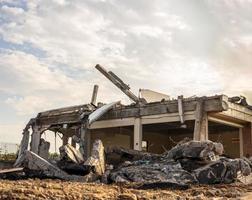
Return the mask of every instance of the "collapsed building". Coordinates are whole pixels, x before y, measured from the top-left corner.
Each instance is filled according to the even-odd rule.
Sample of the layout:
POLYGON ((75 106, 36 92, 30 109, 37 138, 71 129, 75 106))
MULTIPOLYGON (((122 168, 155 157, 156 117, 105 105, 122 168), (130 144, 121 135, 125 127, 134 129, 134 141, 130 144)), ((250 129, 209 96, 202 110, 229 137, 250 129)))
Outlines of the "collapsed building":
POLYGON ((252 180, 251 170, 252 166, 252 129, 251 125, 252 119, 252 108, 246 101, 245 97, 228 97, 224 95, 185 98, 179 95, 177 99, 172 99, 167 95, 148 90, 141 90, 139 98, 130 91, 130 87, 111 71, 106 71, 101 65, 95 65, 97 69, 134 102, 130 105, 123 105, 118 101, 107 104, 96 103, 98 85, 94 86, 91 103, 87 104, 46 111, 38 114, 36 118, 32 118, 23 130, 23 136, 16 161, 14 165, 17 168, 1 171, 0 176, 16 172, 23 172, 30 177, 45 177, 88 182, 99 181, 106 183, 120 182, 127 183, 132 182, 146 184, 142 187, 162 186, 187 188, 189 184, 201 183, 205 184, 222 183, 230 183, 236 180, 247 182, 248 178, 252 180), (49 159, 49 153, 50 143, 41 137, 47 131, 61 135, 62 145, 59 149, 61 158, 55 162, 49 159))
POLYGON ((130 105, 122 105, 119 101, 108 104, 96 103, 98 88, 96 84, 94 88, 91 103, 46 111, 38 114, 36 118, 31 119, 23 131, 23 137, 20 145, 19 158, 27 149, 44 158, 47 159, 50 144, 40 137, 46 131, 50 131, 61 135, 63 146, 69 143, 76 148, 76 142, 85 158, 90 155, 91 145, 96 139, 101 139, 105 147, 114 146, 119 146, 131 149, 156 153, 162 153, 172 148, 179 141, 186 137, 195 140, 201 141, 208 140, 220 142, 225 146, 225 154, 232 157, 252 156, 252 109, 246 102, 245 97, 235 97, 229 98, 224 95, 185 98, 179 95, 177 99, 170 99, 169 96, 147 90, 140 91, 141 96, 139 98, 130 91, 130 87, 111 71, 107 72, 102 66, 96 64, 97 69, 134 102, 130 105))

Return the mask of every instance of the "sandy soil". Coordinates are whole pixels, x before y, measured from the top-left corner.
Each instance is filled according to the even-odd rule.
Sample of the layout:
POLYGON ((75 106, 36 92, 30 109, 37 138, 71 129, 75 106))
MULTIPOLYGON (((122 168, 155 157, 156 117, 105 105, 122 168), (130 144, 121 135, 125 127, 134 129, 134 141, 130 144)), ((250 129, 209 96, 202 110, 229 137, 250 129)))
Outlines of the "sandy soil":
POLYGON ((129 200, 168 199, 174 199, 178 200, 187 199, 198 199, 196 200, 205 199, 250 199, 252 196, 252 186, 245 186, 240 184, 205 186, 194 186, 190 189, 184 191, 167 189, 159 190, 142 190, 134 189, 130 186, 109 185, 85 183, 69 182, 57 180, 47 180, 32 179, 28 180, 20 180, 16 181, 0 180, 0 199, 70 199, 101 200, 107 199, 116 200, 129 200))

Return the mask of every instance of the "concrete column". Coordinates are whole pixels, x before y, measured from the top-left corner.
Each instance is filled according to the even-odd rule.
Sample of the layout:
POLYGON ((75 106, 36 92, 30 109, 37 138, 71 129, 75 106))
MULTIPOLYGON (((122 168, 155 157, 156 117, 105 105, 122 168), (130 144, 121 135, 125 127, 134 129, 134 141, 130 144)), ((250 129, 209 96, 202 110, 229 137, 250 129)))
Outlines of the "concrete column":
POLYGON ((39 147, 41 136, 41 132, 38 126, 36 126, 36 125, 32 127, 32 132, 33 130, 31 137, 31 151, 37 154, 38 154, 39 147))
POLYGON ((85 157, 85 146, 84 148, 85 144, 85 138, 87 130, 85 126, 85 124, 82 124, 80 128, 80 141, 79 146, 80 144, 80 149, 79 149, 83 156, 85 157))
POLYGON ((206 111, 203 115, 202 120, 201 126, 200 137, 200 141, 208 140, 208 119, 206 111))
POLYGON ((208 139, 208 116, 207 112, 204 111, 204 103, 203 99, 199 99, 196 106, 195 116, 195 120, 194 133, 193 138, 194 140, 203 141, 208 139))
POLYGON ((138 150, 141 151, 142 149, 142 127, 141 118, 135 118, 134 125, 134 150, 138 150))

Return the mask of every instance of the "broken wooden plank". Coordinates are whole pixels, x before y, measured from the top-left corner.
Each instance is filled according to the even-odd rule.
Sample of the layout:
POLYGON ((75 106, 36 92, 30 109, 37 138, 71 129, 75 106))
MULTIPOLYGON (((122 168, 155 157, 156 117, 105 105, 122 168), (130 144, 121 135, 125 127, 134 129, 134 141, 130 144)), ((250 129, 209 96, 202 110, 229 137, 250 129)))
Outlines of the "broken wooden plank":
POLYGON ((22 172, 24 168, 20 167, 18 167, 16 168, 6 169, 0 170, 0 174, 13 173, 18 172, 22 172))

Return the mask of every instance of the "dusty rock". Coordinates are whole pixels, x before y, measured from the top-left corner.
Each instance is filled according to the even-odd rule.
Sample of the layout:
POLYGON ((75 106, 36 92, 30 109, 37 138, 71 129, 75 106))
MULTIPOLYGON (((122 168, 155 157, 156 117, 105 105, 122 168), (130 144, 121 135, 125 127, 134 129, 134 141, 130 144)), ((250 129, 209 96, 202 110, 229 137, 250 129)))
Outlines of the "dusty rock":
POLYGON ((126 186, 120 185, 109 185, 89 183, 71 182, 67 181, 53 180, 47 179, 43 180, 35 179, 30 179, 28 180, 11 181, 7 180, 0 180, 0 199, 14 199, 18 200, 45 199, 55 199, 59 200, 82 199, 103 200, 107 199, 114 200, 118 200, 118 197, 123 198, 128 197, 132 199, 145 200, 153 200, 164 199, 175 200, 180 199, 187 200, 193 200, 197 198, 205 200, 212 199, 228 199, 232 198, 237 199, 241 198, 245 193, 251 186, 246 186, 239 184, 230 184, 226 190, 225 185, 220 185, 208 186, 210 185, 198 186, 196 185, 189 189, 181 191, 182 190, 168 189, 161 189, 149 190, 133 189, 130 185, 126 186), (243 188, 244 191, 239 194, 232 191, 243 188), (216 195, 211 197, 206 193, 210 190, 216 195), (213 192, 222 189, 221 188, 225 190, 220 193, 213 192), (194 192, 197 191, 198 193, 194 192))
POLYGON ((40 141, 38 153, 39 156, 47 160, 48 160, 49 156, 49 152, 50 144, 48 141, 46 141, 42 138, 41 137, 40 141))
POLYGON ((187 142, 178 144, 169 151, 168 151, 166 156, 171 159, 175 159, 176 160, 184 158, 195 158, 205 160, 211 160, 215 159, 213 157, 217 155, 222 155, 224 150, 223 146, 221 143, 217 143, 210 141, 195 141, 194 140, 187 142))
POLYGON ((94 168, 94 171, 97 175, 102 176, 104 174, 105 170, 105 156, 104 147, 101 141, 102 140, 96 140, 93 145, 93 150, 92 148, 91 156, 85 161, 84 165, 91 166, 95 167, 94 168))
POLYGON ((62 146, 59 148, 60 154, 60 159, 64 161, 71 161, 78 164, 84 163, 84 159, 83 156, 80 151, 79 151, 75 148, 69 144, 62 146))
POLYGON ((119 195, 118 195, 117 199, 120 200, 137 200, 137 198, 135 194, 121 194, 119 195))

